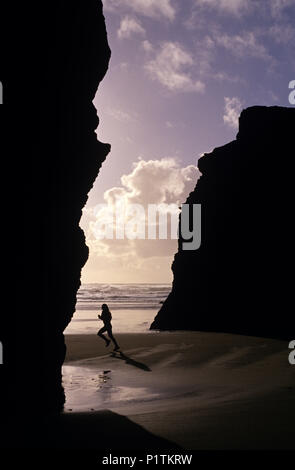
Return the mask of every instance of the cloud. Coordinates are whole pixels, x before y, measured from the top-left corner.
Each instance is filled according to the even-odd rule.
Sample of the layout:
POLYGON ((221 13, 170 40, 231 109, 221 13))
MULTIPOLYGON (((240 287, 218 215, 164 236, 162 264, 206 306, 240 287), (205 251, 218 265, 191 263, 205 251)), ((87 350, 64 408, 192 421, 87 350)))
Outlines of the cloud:
MULTIPOLYGON (((216 68, 216 59, 220 57, 220 52, 217 46, 217 38, 221 36, 220 28, 215 25, 209 27, 207 23, 202 30, 198 35, 198 38, 195 42, 192 53, 196 70, 200 81, 205 81, 205 79, 212 79, 218 81, 225 81, 235 83, 239 83, 243 82, 243 79, 235 74, 222 70, 219 64, 216 68)), ((197 25, 195 28, 192 23, 189 28, 197 29, 197 25)))
POLYGON ((143 49, 147 52, 151 52, 153 49, 153 47, 150 41, 146 40, 145 39, 142 43, 142 45, 143 49))
POLYGON ((265 17, 272 17, 278 19, 284 16, 286 8, 293 6, 295 6, 294 0, 263 0, 265 1, 257 0, 194 0, 197 10, 203 9, 214 10, 221 14, 225 14, 240 17, 251 14, 261 14, 265 17))
POLYGON ((176 13, 174 8, 171 3, 171 0, 104 0, 104 6, 105 10, 113 12, 117 12, 122 10, 132 11, 138 14, 157 19, 161 18, 165 18, 173 22, 176 13))
POLYGON ((182 168, 174 158, 164 158, 159 160, 140 160, 134 164, 131 173, 121 176, 121 186, 109 188, 104 194, 105 205, 101 205, 83 212, 83 224, 87 238, 87 243, 90 248, 91 253, 103 260, 106 258, 106 263, 110 263, 114 266, 124 263, 128 263, 133 266, 140 267, 143 261, 149 258, 159 258, 172 256, 177 250, 177 240, 173 239, 160 240, 138 239, 132 240, 125 237, 121 239, 99 239, 102 224, 107 224, 112 231, 116 227, 114 219, 111 214, 117 204, 121 204, 124 209, 121 213, 127 213, 132 204, 140 204, 147 214, 148 204, 174 204, 177 209, 181 203, 185 202, 188 195, 194 188, 200 173, 196 166, 190 165, 182 168))
POLYGON ((294 42, 295 34, 295 30, 291 25, 285 24, 276 24, 272 26, 267 30, 267 33, 276 43, 281 44, 287 44, 292 43, 293 40, 294 42))
POLYGON ((229 98, 231 97, 225 97, 224 100, 225 104, 224 111, 223 120, 225 124, 234 129, 238 129, 239 121, 239 117, 243 106, 241 101, 239 98, 235 97, 229 98))
POLYGON ((129 122, 133 120, 135 118, 128 113, 120 109, 110 108, 107 109, 107 114, 112 117, 116 120, 122 122, 129 122))
POLYGON ((166 121, 165 124, 166 128, 171 129, 175 128, 176 127, 175 123, 173 123, 170 121, 166 121))
MULTIPOLYGON (((145 205, 149 204, 172 203, 179 204, 185 200, 189 192, 194 188, 198 174, 198 170, 194 165, 190 165, 184 168, 180 167, 175 158, 165 158, 158 160, 149 160, 147 161, 142 159, 135 163, 132 172, 121 177, 122 187, 114 189, 121 199, 122 195, 128 199, 128 203, 137 203, 145 205)), ((105 200, 110 201, 111 189, 105 193, 105 200)))
POLYGON ((281 17, 284 9, 291 6, 295 6, 294 0, 270 0, 270 10, 273 17, 276 18, 281 17))
POLYGON ((253 32, 246 32, 242 34, 233 35, 225 34, 216 34, 215 39, 216 43, 230 52, 235 56, 239 58, 255 58, 264 60, 268 61, 273 59, 272 58, 267 51, 264 45, 258 42, 257 38, 253 32))
POLYGON ((207 7, 211 9, 214 9, 220 12, 225 13, 229 13, 235 15, 240 15, 250 10, 252 5, 250 0, 196 0, 196 4, 201 7, 207 7))
POLYGON ((121 39, 126 39, 130 38, 133 34, 145 35, 145 30, 137 19, 134 18, 129 16, 125 16, 121 21, 119 30, 118 30, 117 34, 120 40, 121 39))
POLYGON ((199 80, 195 80, 191 75, 190 70, 194 65, 193 56, 178 43, 172 42, 163 42, 159 50, 155 55, 154 59, 147 62, 145 67, 152 79, 156 80, 171 91, 194 92, 203 92, 205 88, 204 83, 199 80))

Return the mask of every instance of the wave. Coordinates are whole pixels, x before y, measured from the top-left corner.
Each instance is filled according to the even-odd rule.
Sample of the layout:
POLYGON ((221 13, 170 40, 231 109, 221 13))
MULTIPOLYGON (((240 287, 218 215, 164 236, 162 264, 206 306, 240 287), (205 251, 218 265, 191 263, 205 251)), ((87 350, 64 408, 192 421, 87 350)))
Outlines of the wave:
POLYGON ((159 304, 165 300, 171 289, 171 284, 82 284, 77 294, 77 304, 76 308, 80 310, 87 310, 100 308, 101 303, 107 303, 110 308, 132 309, 137 308, 143 309, 148 308, 159 308, 159 304))

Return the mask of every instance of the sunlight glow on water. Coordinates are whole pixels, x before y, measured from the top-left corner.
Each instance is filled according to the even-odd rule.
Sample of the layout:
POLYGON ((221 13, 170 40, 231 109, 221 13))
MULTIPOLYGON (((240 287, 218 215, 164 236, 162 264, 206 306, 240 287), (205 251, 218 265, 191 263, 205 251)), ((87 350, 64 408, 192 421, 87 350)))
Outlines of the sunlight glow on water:
POLYGON ((66 393, 67 398, 65 408, 65 412, 70 411, 75 411, 98 410, 108 408, 117 408, 126 405, 130 405, 140 402, 149 401, 159 397, 159 393, 155 393, 151 388, 133 385, 127 386, 117 385, 113 377, 113 372, 110 370, 97 370, 93 368, 74 366, 63 366, 63 383, 66 393))

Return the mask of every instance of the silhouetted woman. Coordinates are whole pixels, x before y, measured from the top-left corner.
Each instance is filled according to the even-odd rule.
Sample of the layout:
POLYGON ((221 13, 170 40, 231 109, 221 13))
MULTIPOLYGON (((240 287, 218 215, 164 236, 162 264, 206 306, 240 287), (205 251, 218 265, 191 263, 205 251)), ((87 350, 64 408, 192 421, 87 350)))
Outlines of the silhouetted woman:
POLYGON ((116 351, 120 349, 120 348, 115 339, 112 333, 112 326, 111 324, 112 316, 107 304, 103 304, 102 307, 102 311, 101 315, 98 315, 98 318, 102 320, 104 324, 104 326, 98 331, 97 335, 101 337, 106 343, 106 347, 109 346, 109 345, 111 341, 105 337, 103 333, 107 332, 109 337, 113 342, 115 346, 113 351, 116 351))

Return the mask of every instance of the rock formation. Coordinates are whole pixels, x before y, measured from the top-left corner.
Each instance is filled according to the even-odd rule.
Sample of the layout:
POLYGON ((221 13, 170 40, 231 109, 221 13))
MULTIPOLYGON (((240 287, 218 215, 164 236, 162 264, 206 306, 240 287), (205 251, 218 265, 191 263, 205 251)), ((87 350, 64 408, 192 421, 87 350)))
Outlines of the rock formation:
POLYGON ((98 86, 107 71, 110 55, 101 1, 93 0, 69 2, 61 0, 51 0, 43 2, 23 2, 19 5, 12 4, 7 19, 5 69, 3 80, 5 100, 3 108, 6 138, 5 161, 5 177, 9 188, 2 200, 2 220, 6 221, 4 233, 7 237, 2 247, 6 268, 2 266, 8 285, 4 295, 9 302, 2 313, 0 336, 4 352, 4 364, 0 367, 1 391, 7 395, 1 400, 2 412, 10 409, 10 425, 13 414, 28 413, 32 416, 61 410, 64 402, 61 372, 65 351, 63 332, 75 311, 76 293, 80 285, 80 274, 89 254, 79 223, 88 194, 110 149, 110 145, 99 142, 95 132, 99 121, 92 101, 98 86))
POLYGON ((291 274, 293 267, 292 255, 293 249, 293 184, 291 170, 294 154, 295 109, 289 108, 256 106, 244 110, 240 116, 239 131, 236 140, 203 156, 198 163, 202 176, 185 203, 202 205, 202 246, 196 251, 183 251, 180 238, 178 252, 175 256, 172 266, 174 278, 171 292, 151 325, 151 329, 183 329, 224 332, 292 339, 294 335, 291 327, 293 323, 291 274))

